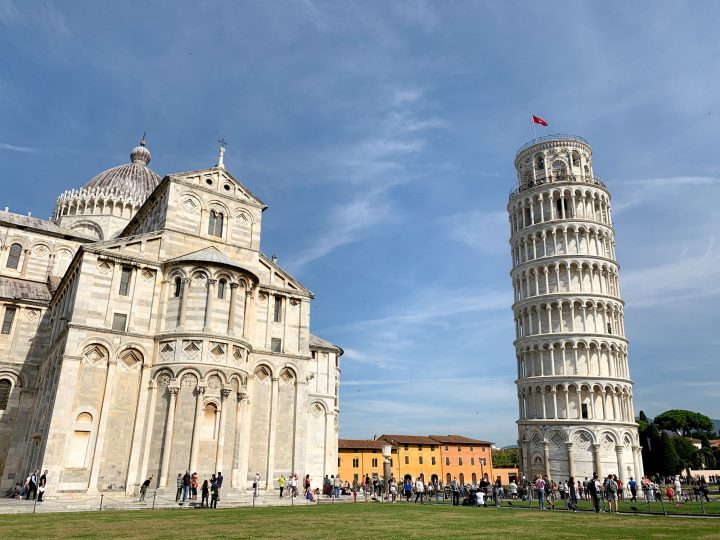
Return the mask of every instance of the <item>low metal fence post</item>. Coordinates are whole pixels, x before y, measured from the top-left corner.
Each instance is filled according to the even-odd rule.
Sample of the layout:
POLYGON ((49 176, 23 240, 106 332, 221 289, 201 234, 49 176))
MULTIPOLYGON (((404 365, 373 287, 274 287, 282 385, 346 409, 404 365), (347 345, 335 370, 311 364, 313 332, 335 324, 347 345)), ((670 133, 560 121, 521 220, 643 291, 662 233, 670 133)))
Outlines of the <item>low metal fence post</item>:
POLYGON ((153 495, 152 509, 153 511, 155 507, 156 495, 157 497, 157 492, 155 491, 153 495))
POLYGON ((31 513, 35 514, 36 510, 37 499, 34 499, 34 500, 33 512, 31 513))
POLYGON ((101 494, 101 499, 100 504, 99 511, 102 511, 103 500, 104 498, 104 494, 101 494))

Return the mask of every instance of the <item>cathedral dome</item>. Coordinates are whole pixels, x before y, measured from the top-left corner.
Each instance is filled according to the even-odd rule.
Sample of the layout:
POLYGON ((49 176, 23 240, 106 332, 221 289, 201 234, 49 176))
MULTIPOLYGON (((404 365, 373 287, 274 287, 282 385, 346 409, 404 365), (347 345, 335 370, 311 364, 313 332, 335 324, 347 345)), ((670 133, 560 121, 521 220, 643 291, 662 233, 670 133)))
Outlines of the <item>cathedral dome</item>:
POLYGON ((84 185, 82 189, 101 191, 108 194, 121 195, 134 199, 141 199, 143 202, 161 181, 161 177, 147 166, 151 159, 151 155, 143 140, 130 154, 131 162, 111 168, 97 175, 84 185))
POLYGON ((95 176, 81 188, 68 190, 61 194, 57 201, 52 219, 58 224, 101 240, 113 237, 122 230, 161 181, 161 177, 147 166, 151 159, 151 155, 143 139, 138 146, 133 149, 130 155, 131 162, 108 169, 95 176))

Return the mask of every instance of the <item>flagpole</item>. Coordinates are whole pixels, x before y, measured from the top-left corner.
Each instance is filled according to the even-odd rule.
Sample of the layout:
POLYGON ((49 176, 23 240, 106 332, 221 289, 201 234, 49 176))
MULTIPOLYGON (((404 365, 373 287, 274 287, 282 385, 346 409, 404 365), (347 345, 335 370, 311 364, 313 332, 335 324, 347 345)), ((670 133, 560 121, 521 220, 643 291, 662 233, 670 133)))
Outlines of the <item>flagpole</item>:
POLYGON ((536 131, 535 123, 533 117, 532 112, 531 115, 531 122, 533 129, 534 137, 533 137, 534 139, 537 138, 536 131))

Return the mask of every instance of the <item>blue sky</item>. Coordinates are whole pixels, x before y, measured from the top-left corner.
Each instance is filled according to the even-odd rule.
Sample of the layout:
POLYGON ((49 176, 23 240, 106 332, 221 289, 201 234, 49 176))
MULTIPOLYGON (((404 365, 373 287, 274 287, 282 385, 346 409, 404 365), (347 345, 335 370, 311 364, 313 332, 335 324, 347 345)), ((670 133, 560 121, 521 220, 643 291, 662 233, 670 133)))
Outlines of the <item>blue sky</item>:
POLYGON ((690 408, 720 418, 718 367, 720 276, 717 199, 720 195, 720 42, 717 38, 718 2, 603 2, 361 1, 282 0, 243 2, 54 2, 0 0, 0 206, 48 217, 60 191, 80 186, 101 170, 124 162, 144 131, 153 157, 151 167, 161 174, 213 166, 220 136, 228 141, 226 161, 229 170, 270 206, 264 216, 262 247, 317 295, 312 312, 313 331, 343 347, 340 436, 358 438, 384 433, 461 433, 512 445, 516 439, 515 357, 506 203, 515 179, 513 161, 516 149, 532 137, 531 111, 551 123, 537 134, 564 132, 585 136, 594 148, 594 170, 612 190, 615 224, 636 408, 652 415, 670 408, 690 408))

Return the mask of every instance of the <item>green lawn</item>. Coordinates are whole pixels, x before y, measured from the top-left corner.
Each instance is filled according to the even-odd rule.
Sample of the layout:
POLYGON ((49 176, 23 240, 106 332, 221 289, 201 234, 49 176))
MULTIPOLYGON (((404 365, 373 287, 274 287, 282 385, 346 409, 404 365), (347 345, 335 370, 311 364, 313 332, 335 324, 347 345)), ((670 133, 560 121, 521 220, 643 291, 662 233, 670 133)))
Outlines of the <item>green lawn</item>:
POLYGON ((364 538, 368 539, 454 537, 514 538, 536 536, 547 538, 610 538, 614 540, 629 538, 720 538, 720 522, 716 519, 703 519, 585 513, 545 512, 535 510, 458 507, 443 505, 387 504, 367 503, 363 504, 324 504, 317 506, 199 510, 117 511, 23 515, 5 515, 0 518, 0 538, 136 538, 149 539, 172 538, 306 538, 364 538))

